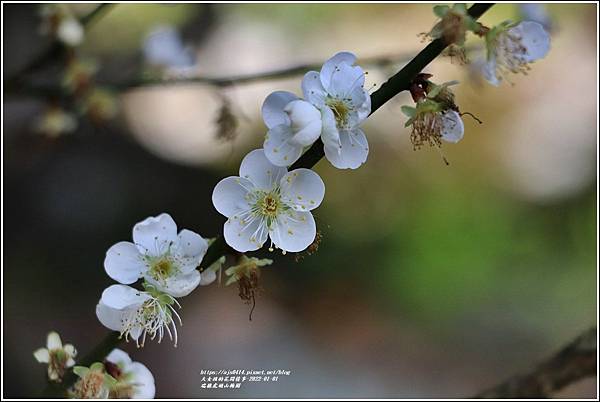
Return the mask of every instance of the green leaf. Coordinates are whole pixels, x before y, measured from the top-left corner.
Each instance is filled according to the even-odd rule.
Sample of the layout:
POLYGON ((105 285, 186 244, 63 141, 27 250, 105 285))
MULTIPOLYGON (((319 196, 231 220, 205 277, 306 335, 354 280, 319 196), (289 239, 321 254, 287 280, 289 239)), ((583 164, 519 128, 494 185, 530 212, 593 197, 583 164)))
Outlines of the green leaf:
POLYGON ((467 9, 465 4, 463 3, 457 3, 453 5, 452 9, 456 12, 465 15, 463 14, 467 14, 467 9))
POLYGON ((416 116, 417 110, 415 107, 407 106, 405 105, 401 107, 401 109, 402 113, 406 115, 407 117, 412 118, 415 116, 416 116))
POLYGON ((436 16, 440 18, 443 18, 448 12, 450 8, 449 6, 445 5, 439 5, 433 7, 433 11, 436 16))
POLYGON ((74 366, 73 369, 74 375, 75 373, 78 377, 82 378, 88 373, 90 369, 86 367, 82 366, 74 366))
POLYGON ((427 92, 428 97, 435 98, 441 91, 444 87, 445 86, 441 85, 431 84, 433 85, 433 89, 427 92))

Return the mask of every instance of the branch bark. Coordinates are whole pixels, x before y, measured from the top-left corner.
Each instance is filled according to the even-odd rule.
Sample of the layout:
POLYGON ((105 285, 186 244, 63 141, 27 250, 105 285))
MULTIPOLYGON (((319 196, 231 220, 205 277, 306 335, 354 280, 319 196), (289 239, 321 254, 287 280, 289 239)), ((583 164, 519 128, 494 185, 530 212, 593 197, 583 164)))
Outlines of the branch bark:
POLYGON ((555 392, 570 384, 587 377, 597 375, 597 328, 595 327, 586 331, 551 357, 537 366, 534 370, 528 373, 515 376, 502 383, 476 395, 475 398, 495 399, 538 398, 549 398, 555 392))

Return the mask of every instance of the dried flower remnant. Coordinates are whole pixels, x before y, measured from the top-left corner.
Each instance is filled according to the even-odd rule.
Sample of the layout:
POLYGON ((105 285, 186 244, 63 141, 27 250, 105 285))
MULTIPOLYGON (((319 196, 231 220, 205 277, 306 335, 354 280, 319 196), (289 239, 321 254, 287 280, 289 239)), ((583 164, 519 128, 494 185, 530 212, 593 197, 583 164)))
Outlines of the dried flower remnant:
POLYGON ((300 262, 305 256, 309 256, 312 255, 318 251, 318 249, 323 237, 321 231, 317 231, 315 238, 313 242, 305 251, 300 253, 296 253, 295 257, 294 258, 296 262, 300 262))
POLYGON ((238 283, 239 297, 247 304, 253 303, 249 315, 249 319, 252 320, 252 315, 256 302, 256 296, 260 289, 259 283, 260 275, 260 267, 271 265, 273 261, 269 259, 260 259, 253 257, 247 257, 243 254, 240 258, 238 265, 229 268, 224 272, 229 278, 226 283, 226 287, 233 283, 238 283))
POLYGON ((217 130, 216 135, 217 139, 226 142, 230 142, 234 140, 237 136, 238 120, 232 110, 231 103, 227 98, 223 97, 221 106, 219 110, 218 116, 216 120, 217 130))

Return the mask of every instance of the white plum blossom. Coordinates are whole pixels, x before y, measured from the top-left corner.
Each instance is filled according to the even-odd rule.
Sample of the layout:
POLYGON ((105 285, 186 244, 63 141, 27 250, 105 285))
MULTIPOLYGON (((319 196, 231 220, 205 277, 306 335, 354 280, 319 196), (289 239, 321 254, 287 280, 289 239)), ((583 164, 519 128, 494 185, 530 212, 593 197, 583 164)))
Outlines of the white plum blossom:
POLYGON ((356 58, 354 54, 347 52, 340 52, 325 62, 320 72, 310 71, 303 77, 302 86, 304 98, 315 106, 321 111, 322 125, 321 139, 324 145, 325 157, 336 167, 342 169, 356 169, 366 161, 369 150, 366 136, 359 126, 369 115, 371 111, 371 103, 370 96, 364 88, 365 74, 362 68, 354 65, 356 58))
POLYGON ((284 251, 296 252, 304 250, 313 242, 316 235, 316 224, 310 211, 319 206, 324 197, 325 187, 319 175, 309 169, 302 168, 287 172, 286 168, 273 165, 266 157, 263 149, 252 150, 243 160, 239 170, 239 176, 226 177, 216 185, 212 197, 213 203, 217 211, 228 218, 224 226, 224 238, 231 247, 240 252, 252 251, 261 248, 270 236, 271 244, 284 251))
POLYGON ((150 217, 136 224, 133 229, 133 243, 124 241, 115 244, 107 252, 104 264, 105 270, 110 277, 122 284, 131 284, 142 278, 159 290, 167 293, 175 297, 182 297, 187 295, 199 285, 201 276, 197 269, 208 248, 208 242, 197 234, 187 229, 181 230, 178 234, 176 224, 169 214, 164 213, 156 217, 150 217))
POLYGON ((106 357, 104 364, 106 372, 116 380, 116 384, 111 387, 109 397, 112 399, 153 399, 155 396, 155 383, 153 375, 147 367, 141 363, 132 361, 131 357, 127 353, 120 349, 116 348, 106 357))
POLYGON ((66 369, 73 366, 76 363, 74 359, 77 354, 76 350, 72 344, 67 344, 63 345, 60 337, 57 332, 52 331, 48 334, 46 348, 38 348, 33 354, 35 358, 38 362, 48 364, 47 373, 48 371, 48 378, 52 381, 61 381, 66 369))
POLYGON ((148 291, 140 291, 128 286, 115 284, 105 289, 96 308, 96 314, 100 322, 106 327, 119 332, 128 342, 129 338, 135 340, 137 346, 144 346, 147 336, 152 340, 158 337, 159 344, 166 332, 171 340, 177 345, 177 330, 174 315, 181 325, 181 318, 175 310, 174 305, 180 307, 179 303, 172 297, 165 293, 161 293, 150 287, 148 291))
POLYGON ((493 85, 498 86, 506 77, 508 73, 526 73, 530 68, 529 64, 546 56, 550 48, 550 35, 539 23, 531 21, 524 21, 516 25, 504 23, 493 28, 486 34, 487 56, 487 62, 483 71, 485 79, 493 85))
POLYGON ((320 136, 322 127, 321 112, 310 103, 289 92, 277 91, 270 94, 265 100, 262 107, 262 117, 269 130, 264 141, 264 152, 270 162, 278 166, 289 166, 299 159, 306 146, 312 145, 320 136))

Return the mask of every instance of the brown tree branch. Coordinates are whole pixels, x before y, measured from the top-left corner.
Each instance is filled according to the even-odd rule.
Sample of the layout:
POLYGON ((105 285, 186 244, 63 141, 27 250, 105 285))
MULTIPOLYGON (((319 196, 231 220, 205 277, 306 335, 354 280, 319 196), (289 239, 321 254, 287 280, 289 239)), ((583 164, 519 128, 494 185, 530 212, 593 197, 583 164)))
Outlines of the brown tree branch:
POLYGON ((500 398, 504 399, 525 398, 549 398, 555 392, 574 382, 584 378, 597 375, 597 328, 593 327, 585 332, 548 359, 544 361, 529 373, 517 375, 496 386, 477 394, 474 398, 495 399, 500 398))

